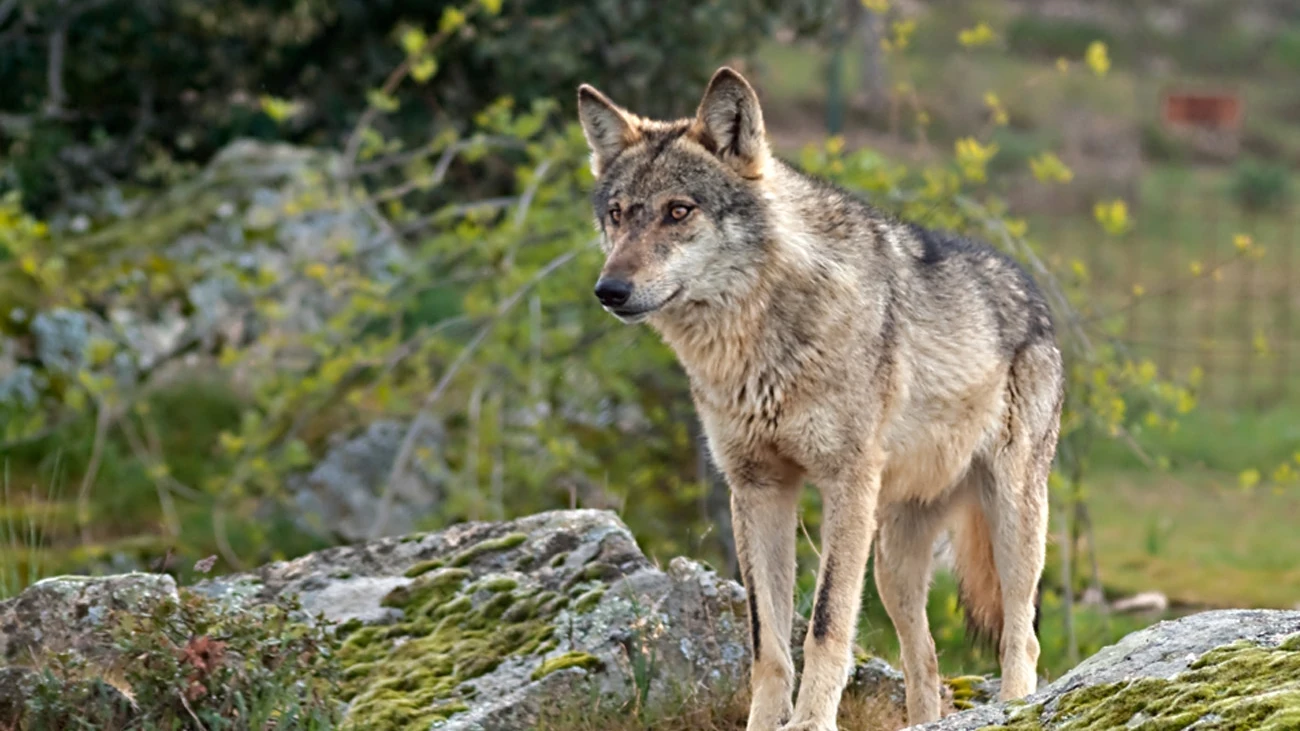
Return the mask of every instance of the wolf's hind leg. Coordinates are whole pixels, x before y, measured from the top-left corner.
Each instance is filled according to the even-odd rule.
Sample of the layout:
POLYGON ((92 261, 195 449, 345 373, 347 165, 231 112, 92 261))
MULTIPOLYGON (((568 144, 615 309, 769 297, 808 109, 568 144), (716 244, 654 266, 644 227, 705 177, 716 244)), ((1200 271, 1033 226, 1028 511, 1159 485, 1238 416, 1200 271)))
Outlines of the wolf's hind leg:
POLYGON ((1008 394, 1009 419, 1004 442, 988 460, 992 479, 980 497, 991 533, 994 560, 1001 587, 1004 614, 999 650, 1002 673, 1001 700, 1021 698, 1036 690, 1036 668, 1040 647, 1035 635, 1037 587, 1043 569, 1048 522, 1048 479, 1055 453, 1063 394, 1059 352, 1044 343, 1027 347, 1013 362, 1008 394))
POLYGON ((794 671, 790 648, 796 556, 797 499, 800 480, 792 474, 777 474, 758 484, 733 481, 731 496, 733 526, 739 563, 748 600, 753 660, 751 671, 751 703, 747 731, 773 731, 791 717, 794 671))
POLYGON ((921 506, 911 503, 901 503, 882 508, 875 550, 874 574, 879 595, 898 636, 906 687, 907 721, 912 725, 938 720, 940 716, 939 675, 935 648, 927 620, 926 609, 934 542, 941 524, 942 512, 935 506, 921 506))

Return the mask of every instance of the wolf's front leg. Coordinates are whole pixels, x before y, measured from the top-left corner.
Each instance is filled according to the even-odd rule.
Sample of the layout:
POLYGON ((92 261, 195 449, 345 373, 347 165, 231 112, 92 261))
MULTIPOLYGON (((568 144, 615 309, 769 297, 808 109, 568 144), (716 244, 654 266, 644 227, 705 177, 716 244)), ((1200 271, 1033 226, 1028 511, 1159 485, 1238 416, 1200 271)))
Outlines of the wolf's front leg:
POLYGON ((821 486, 823 498, 822 552, 814 606, 805 645, 803 673, 793 719, 782 731, 834 731, 841 694, 848 677, 866 566, 876 528, 876 505, 880 478, 879 461, 873 460, 821 486))
POLYGON ((794 673, 789 643, 793 616, 793 591, 796 563, 795 559, 798 482, 782 481, 763 484, 732 482, 731 505, 737 553, 748 600, 753 660, 751 671, 751 704, 747 731, 774 731, 791 717, 794 673))

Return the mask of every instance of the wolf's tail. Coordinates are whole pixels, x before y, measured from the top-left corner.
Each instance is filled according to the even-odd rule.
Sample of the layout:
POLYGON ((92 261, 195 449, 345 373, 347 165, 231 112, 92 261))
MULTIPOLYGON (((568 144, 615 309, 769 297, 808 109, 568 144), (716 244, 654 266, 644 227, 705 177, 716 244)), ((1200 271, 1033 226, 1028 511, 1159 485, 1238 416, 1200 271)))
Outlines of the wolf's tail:
POLYGON ((984 512, 976 500, 960 508, 952 527, 952 551, 955 571, 959 582, 959 599, 964 611, 967 634, 977 641, 991 643, 994 648, 999 647, 1004 615, 1000 578, 996 568, 990 527, 984 512))

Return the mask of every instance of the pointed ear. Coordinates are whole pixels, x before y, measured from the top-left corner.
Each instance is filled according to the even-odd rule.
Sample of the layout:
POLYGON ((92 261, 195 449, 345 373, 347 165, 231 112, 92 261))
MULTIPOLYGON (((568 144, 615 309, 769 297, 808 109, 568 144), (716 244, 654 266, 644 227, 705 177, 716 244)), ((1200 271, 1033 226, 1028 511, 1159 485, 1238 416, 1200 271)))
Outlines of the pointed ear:
POLYGON ((715 72, 698 108, 693 131, 704 146, 714 151, 718 157, 745 178, 757 178, 762 176, 768 161, 769 153, 759 100, 753 88, 739 73, 728 67, 722 67, 715 72))
POLYGON ((632 116, 612 102, 592 86, 583 83, 578 90, 578 110, 580 122, 591 151, 591 168, 598 178, 606 164, 625 149, 639 140, 640 133, 632 116))

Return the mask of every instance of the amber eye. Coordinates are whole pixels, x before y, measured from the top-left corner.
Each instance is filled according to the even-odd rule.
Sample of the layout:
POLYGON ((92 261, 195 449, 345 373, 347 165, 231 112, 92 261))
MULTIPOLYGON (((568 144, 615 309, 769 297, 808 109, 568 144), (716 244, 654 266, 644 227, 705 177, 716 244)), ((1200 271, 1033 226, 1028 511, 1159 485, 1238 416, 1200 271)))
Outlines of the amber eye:
POLYGON ((621 210, 617 207, 613 207, 609 209, 608 214, 610 219, 613 224, 618 225, 621 219, 621 210))
POLYGON ((675 221, 680 221, 686 218, 690 214, 692 207, 685 204, 675 204, 670 208, 669 215, 675 221))

